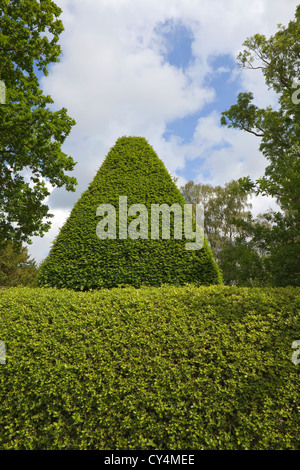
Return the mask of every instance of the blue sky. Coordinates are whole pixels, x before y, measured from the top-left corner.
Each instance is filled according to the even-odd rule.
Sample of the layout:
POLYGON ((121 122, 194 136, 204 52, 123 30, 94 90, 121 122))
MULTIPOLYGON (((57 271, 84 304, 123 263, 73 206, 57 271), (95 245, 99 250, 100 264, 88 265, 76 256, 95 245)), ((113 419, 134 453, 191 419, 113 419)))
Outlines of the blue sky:
MULTIPOLYGON (((174 134, 182 139, 182 144, 188 144, 192 142, 195 129, 200 118, 206 116, 215 111, 220 115, 224 111, 230 108, 230 106, 236 102, 239 90, 239 80, 231 78, 232 70, 236 70, 237 62, 229 54, 213 57, 209 60, 213 71, 206 79, 206 83, 215 90, 216 95, 214 100, 210 103, 208 103, 200 110, 194 113, 167 123, 167 127, 163 136, 166 141, 174 134)), ((166 39, 171 42, 172 48, 170 53, 166 55, 166 61, 175 66, 181 68, 185 68, 192 60, 191 44, 192 40, 191 34, 188 29, 181 26, 179 28, 175 28, 173 34, 167 34, 166 39)), ((177 175, 182 177, 187 180, 195 180, 195 174, 201 167, 207 155, 203 154, 195 158, 191 161, 186 161, 184 168, 177 170, 177 175)), ((202 175, 202 183, 205 179, 209 182, 211 176, 209 171, 205 171, 202 175)), ((209 153, 213 148, 220 149, 230 145, 223 142, 221 145, 217 144, 208 150, 209 153)))
MULTIPOLYGON (((178 187, 190 180, 218 185, 248 175, 254 179, 262 176, 267 163, 258 151, 259 141, 254 136, 220 126, 221 113, 235 103, 239 92, 252 90, 257 106, 276 105, 276 95, 267 89, 260 71, 241 71, 236 61, 237 54, 243 49, 243 40, 257 33, 264 34, 268 37, 276 32, 278 22, 286 25, 293 17, 299 0, 254 0, 246 4, 240 0, 139 0, 56 0, 63 11, 61 16, 65 29, 60 39, 63 54, 60 63, 49 66, 49 76, 40 78, 41 88, 54 99, 53 110, 65 107, 77 123, 64 145, 63 150, 78 162, 73 173, 78 180, 77 193, 69 193, 63 188, 50 188, 51 194, 47 201, 54 216, 51 230, 43 237, 34 237, 28 252, 39 262, 46 256, 56 235, 68 216, 75 202, 87 187, 118 137, 125 135, 135 135, 145 137, 163 161, 171 174, 178 177, 178 187)), ((275 203, 269 199, 258 198, 253 201, 254 213, 265 211, 275 203)))

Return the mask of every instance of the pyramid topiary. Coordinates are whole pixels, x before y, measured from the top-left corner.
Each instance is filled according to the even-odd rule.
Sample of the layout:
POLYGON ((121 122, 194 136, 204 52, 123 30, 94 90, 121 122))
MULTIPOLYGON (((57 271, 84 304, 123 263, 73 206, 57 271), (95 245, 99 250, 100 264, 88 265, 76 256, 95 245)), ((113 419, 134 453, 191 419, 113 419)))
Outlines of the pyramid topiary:
MULTIPOLYGON (((83 192, 54 242, 48 256, 40 268, 39 285, 44 286, 83 290, 132 285, 136 287, 143 285, 159 286, 163 284, 182 285, 189 282, 198 285, 220 284, 221 275, 218 267, 214 261, 212 252, 205 238, 201 249, 187 249, 187 240, 183 226, 184 220, 183 216, 180 237, 174 230, 174 217, 172 211, 170 219, 170 238, 162 235, 162 216, 158 219, 160 228, 158 238, 154 239, 151 208, 165 203, 169 208, 174 204, 184 209, 185 200, 164 165, 148 142, 143 137, 123 137, 118 139, 115 145, 110 151, 87 190, 83 192), (137 224, 142 211, 133 213, 128 209, 134 204, 143 204, 149 215, 149 225, 137 224), (127 202, 128 216, 125 221, 121 209, 120 202, 127 202), (106 207, 112 207, 115 213, 109 211, 106 207), (108 203, 112 206, 102 206, 108 203), (134 239, 133 231, 137 233, 134 239)), ((192 219, 194 229, 196 220, 192 219)))

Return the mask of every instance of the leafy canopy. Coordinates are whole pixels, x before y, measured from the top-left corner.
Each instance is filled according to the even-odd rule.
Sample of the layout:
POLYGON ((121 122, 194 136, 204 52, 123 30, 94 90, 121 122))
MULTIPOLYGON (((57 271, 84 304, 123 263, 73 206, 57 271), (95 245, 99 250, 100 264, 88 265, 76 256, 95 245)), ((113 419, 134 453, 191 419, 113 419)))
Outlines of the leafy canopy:
POLYGON ((50 218, 49 209, 43 200, 50 194, 45 182, 58 187, 65 186, 67 190, 75 190, 76 178, 67 176, 65 172, 73 170, 75 163, 71 157, 62 152, 61 147, 76 122, 67 115, 67 110, 63 108, 57 111, 51 111, 48 106, 54 103, 49 95, 45 96, 39 87, 38 74, 48 75, 47 65, 59 61, 61 49, 58 43, 59 36, 64 29, 59 17, 61 10, 52 0, 0 0, 0 78, 6 85, 6 103, 0 105, 0 240, 7 239, 18 241, 22 240, 30 242, 30 235, 41 235, 50 228, 50 223, 46 219, 50 218))
POLYGON ((295 19, 289 22, 287 28, 280 25, 276 34, 268 39, 263 35, 257 34, 249 38, 244 42, 245 50, 239 54, 238 59, 243 68, 252 69, 260 69, 264 76, 266 85, 278 94, 278 102, 275 110, 271 105, 261 109, 253 103, 254 96, 251 92, 239 94, 237 103, 228 110, 222 113, 221 124, 235 128, 251 133, 260 138, 260 150, 268 162, 264 176, 252 183, 249 177, 246 185, 256 189, 256 192, 274 197, 282 209, 271 217, 272 226, 268 234, 268 249, 272 257, 274 284, 279 285, 300 285, 300 239, 299 235, 300 231, 300 106, 299 102, 300 90, 299 80, 300 76, 300 4, 296 10, 295 19))

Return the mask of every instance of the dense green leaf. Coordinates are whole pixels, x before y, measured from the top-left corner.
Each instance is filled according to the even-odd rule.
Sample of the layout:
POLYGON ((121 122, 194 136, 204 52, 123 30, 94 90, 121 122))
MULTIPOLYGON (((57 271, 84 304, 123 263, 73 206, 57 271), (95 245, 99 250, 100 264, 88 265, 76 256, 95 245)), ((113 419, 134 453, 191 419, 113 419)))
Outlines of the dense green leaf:
POLYGON ((202 285, 217 284, 221 282, 221 276, 217 265, 214 261, 212 252, 205 238, 203 248, 196 250, 187 250, 183 230, 181 240, 174 237, 174 223, 170 222, 170 239, 164 239, 161 232, 162 224, 160 219, 160 231, 158 239, 152 239, 151 225, 152 221, 152 204, 166 204, 169 208, 174 204, 180 205, 183 214, 185 201, 165 167, 153 149, 143 137, 123 137, 118 139, 115 145, 109 152, 91 184, 76 203, 68 219, 54 242, 49 255, 41 266, 40 286, 63 287, 83 290, 130 285, 138 287, 144 284, 158 286, 164 283, 181 285, 191 282, 202 285), (147 210, 149 223, 143 234, 147 238, 121 238, 122 230, 127 230, 127 224, 135 218, 130 217, 119 225, 119 196, 127 196, 127 210, 134 204, 144 204, 147 210), (96 232, 97 227, 105 213, 97 214, 97 208, 102 204, 111 204, 116 210, 116 238, 99 239, 96 232))
POLYGON ((65 108, 54 112, 48 107, 54 102, 50 96, 45 96, 40 88, 37 73, 48 74, 47 67, 51 62, 58 62, 61 51, 58 40, 63 28, 60 18, 61 10, 52 0, 0 0, 0 79, 4 82, 6 90, 6 104, 0 104, 0 240, 29 241, 31 235, 41 235, 50 228, 50 223, 47 219, 52 218, 48 206, 43 202, 49 194, 46 182, 58 187, 65 186, 67 190, 75 191, 76 178, 65 173, 72 170, 75 164, 72 158, 61 151, 61 147, 76 122, 68 116, 65 108))
POLYGON ((300 338, 300 288, 254 289, 219 286, 199 287, 191 286, 179 287, 167 285, 159 287, 108 289, 91 292, 77 292, 61 289, 10 288, 0 292, 0 340, 6 344, 6 364, 0 364, 0 449, 69 450, 167 449, 230 450, 285 450, 300 449, 299 410, 300 366, 292 362, 292 343, 300 338))

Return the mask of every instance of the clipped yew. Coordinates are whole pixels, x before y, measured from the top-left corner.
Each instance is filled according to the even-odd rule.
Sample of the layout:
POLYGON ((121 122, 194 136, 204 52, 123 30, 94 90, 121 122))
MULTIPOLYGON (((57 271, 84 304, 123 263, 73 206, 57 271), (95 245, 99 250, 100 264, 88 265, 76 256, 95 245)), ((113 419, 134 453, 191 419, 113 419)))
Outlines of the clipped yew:
POLYGON ((103 289, 79 293, 70 289, 14 287, 0 291, 0 340, 6 344, 6 364, 0 364, 0 450, 148 450, 154 453, 158 450, 199 450, 300 450, 299 404, 300 378, 300 349, 297 345, 300 338, 300 288, 240 288, 233 286, 181 286, 168 285, 157 287, 103 289))
POLYGON ((192 241, 185 238, 184 217, 182 217, 182 238, 174 237, 174 218, 170 218, 170 239, 163 237, 160 223, 159 239, 151 238, 151 204, 166 205, 180 204, 184 215, 185 200, 162 162, 146 139, 141 137, 120 137, 109 152, 90 185, 75 204, 71 213, 54 242, 48 256, 40 268, 39 286, 65 288, 79 290, 132 286, 139 287, 143 285, 158 286, 165 284, 182 285, 191 283, 195 285, 221 284, 221 274, 206 239, 201 249, 186 249, 186 243, 192 241), (136 227, 139 234, 134 240, 131 236, 124 237, 130 223, 138 218, 139 213, 126 219, 125 230, 121 220, 119 208, 120 197, 127 198, 127 209, 134 204, 144 204, 148 211, 148 227, 136 227), (115 238, 100 238, 97 229, 108 213, 103 211, 100 216, 96 209, 103 204, 109 204, 115 208, 115 238))

